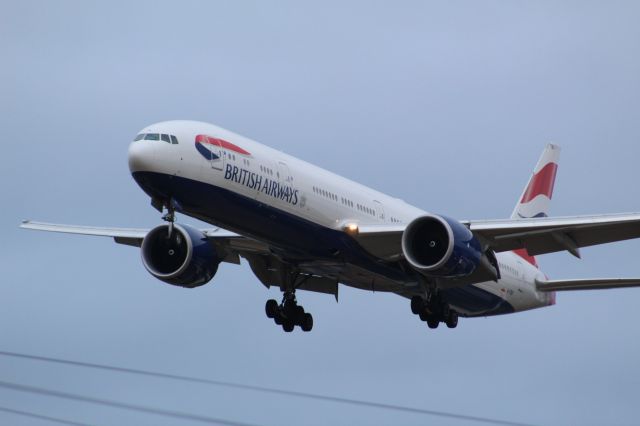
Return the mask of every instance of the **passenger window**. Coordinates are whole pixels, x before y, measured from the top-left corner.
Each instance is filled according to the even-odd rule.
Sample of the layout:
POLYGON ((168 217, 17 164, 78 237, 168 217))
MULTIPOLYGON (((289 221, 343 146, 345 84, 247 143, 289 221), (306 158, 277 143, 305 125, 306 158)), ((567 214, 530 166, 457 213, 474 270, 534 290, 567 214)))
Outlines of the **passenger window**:
POLYGON ((134 140, 134 141, 138 141, 143 139, 145 136, 145 134, 138 134, 134 140))
POLYGON ((159 134, 155 133, 149 133, 151 134, 146 134, 145 138, 143 139, 148 140, 158 141, 159 139, 159 134))
POLYGON ((170 140, 169 135, 165 134, 161 134, 161 137, 162 141, 169 143, 170 143, 170 140))
POLYGON ((170 135, 172 145, 173 144, 178 144, 178 141, 176 136, 172 135, 170 135))

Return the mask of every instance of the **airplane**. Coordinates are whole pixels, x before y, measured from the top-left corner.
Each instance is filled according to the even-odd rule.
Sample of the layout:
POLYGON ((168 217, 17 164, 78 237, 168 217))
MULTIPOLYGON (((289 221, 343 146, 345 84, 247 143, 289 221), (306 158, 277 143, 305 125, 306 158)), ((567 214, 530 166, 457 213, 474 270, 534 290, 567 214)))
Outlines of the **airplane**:
POLYGON ((92 227, 24 221, 20 227, 35 230, 112 237, 116 243, 139 247, 144 268, 157 279, 175 286, 194 289, 211 281, 222 263, 239 264, 243 257, 259 281, 268 288, 275 285, 284 293, 281 302, 271 298, 265 305, 266 316, 289 333, 297 326, 306 333, 313 328, 313 317, 297 302, 297 289, 333 295, 337 301, 340 284, 368 291, 389 292, 409 299, 411 311, 434 330, 441 322, 454 329, 460 317, 482 317, 512 313, 555 305, 555 291, 599 289, 640 286, 640 279, 593 279, 549 280, 538 267, 536 256, 564 250, 580 258, 580 248, 640 237, 640 213, 561 217, 548 217, 561 148, 552 144, 546 146, 509 219, 461 220, 426 211, 217 126, 201 122, 181 120, 156 123, 142 129, 128 148, 128 164, 133 178, 167 222, 150 229, 92 227), (202 230, 176 221, 177 212, 215 226, 202 230))

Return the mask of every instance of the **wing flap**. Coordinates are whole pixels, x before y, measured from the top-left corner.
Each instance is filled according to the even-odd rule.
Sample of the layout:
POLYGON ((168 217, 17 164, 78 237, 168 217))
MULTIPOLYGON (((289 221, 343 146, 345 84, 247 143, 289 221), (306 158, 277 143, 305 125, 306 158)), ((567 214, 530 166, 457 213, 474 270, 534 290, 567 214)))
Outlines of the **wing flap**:
POLYGON ((625 279, 619 278, 606 278, 602 279, 583 279, 561 280, 543 280, 545 281, 536 280, 536 286, 538 291, 546 292, 553 291, 589 290, 607 289, 618 288, 636 287, 640 286, 640 278, 625 279))

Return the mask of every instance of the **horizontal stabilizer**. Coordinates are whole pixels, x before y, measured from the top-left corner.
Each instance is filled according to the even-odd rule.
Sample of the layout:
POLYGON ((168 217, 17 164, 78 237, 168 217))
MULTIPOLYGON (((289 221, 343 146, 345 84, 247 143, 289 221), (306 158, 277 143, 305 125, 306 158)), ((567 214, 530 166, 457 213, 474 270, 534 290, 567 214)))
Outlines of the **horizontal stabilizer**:
POLYGON ((604 279, 583 279, 561 280, 543 280, 545 281, 536 280, 536 284, 537 290, 545 292, 549 291, 589 290, 608 289, 616 288, 635 287, 640 286, 640 278, 628 278, 624 279, 620 278, 606 278, 604 279))

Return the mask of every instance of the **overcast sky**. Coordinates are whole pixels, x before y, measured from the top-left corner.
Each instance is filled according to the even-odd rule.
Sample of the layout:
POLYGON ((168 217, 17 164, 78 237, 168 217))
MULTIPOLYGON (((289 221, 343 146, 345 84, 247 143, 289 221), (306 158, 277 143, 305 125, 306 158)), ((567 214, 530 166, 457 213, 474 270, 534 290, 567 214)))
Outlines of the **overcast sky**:
MULTIPOLYGON (((128 173, 126 148, 139 129, 158 121, 184 118, 212 122, 434 212, 460 218, 507 218, 544 145, 551 141, 563 147, 551 214, 562 215, 640 211, 637 164, 640 151, 640 9, 637 2, 478 1, 322 2, 156 2, 4 1, 0 14, 1 230, 0 349, 89 361, 540 424, 634 424, 639 420, 640 289, 564 293, 555 307, 500 317, 461 320, 458 328, 430 330, 411 313, 406 298, 341 287, 339 304, 331 296, 301 293, 298 298, 316 320, 312 333, 285 333, 264 316, 264 302, 280 292, 263 288, 247 266, 222 265, 212 283, 192 291, 157 282, 142 268, 138 249, 116 245, 110 239, 37 233, 16 228, 22 219, 93 225, 154 227, 161 219, 128 173)), ((475 423, 373 409, 74 369, 0 358, 0 381, 10 381, 262 425, 436 424, 457 426, 475 423)), ((583 261, 564 253, 541 257, 540 264, 551 278, 639 277, 640 240, 583 250, 583 261)), ((174 425, 176 420, 1 390, 0 405, 101 425, 174 425)), ((38 425, 47 423, 0 413, 1 424, 38 425)), ((198 223, 181 215, 183 223, 198 223)))

